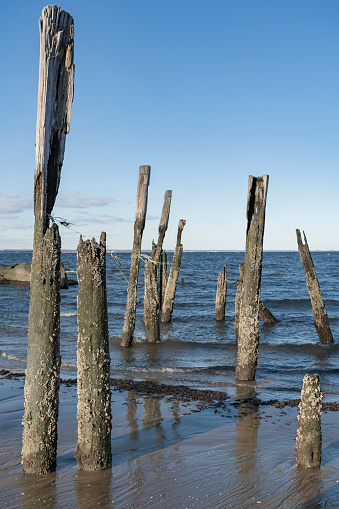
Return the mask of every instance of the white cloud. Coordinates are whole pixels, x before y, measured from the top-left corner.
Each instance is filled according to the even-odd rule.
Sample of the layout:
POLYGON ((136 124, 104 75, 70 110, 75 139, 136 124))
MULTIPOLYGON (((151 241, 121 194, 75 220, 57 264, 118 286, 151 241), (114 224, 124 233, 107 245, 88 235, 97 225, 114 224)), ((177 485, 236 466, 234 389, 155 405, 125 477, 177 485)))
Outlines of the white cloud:
POLYGON ((133 223, 134 221, 130 219, 123 218, 112 215, 101 215, 97 214, 99 215, 93 215, 85 217, 75 217, 74 220, 75 223, 81 223, 84 225, 90 223, 110 224, 117 223, 133 223))
POLYGON ((158 216, 150 214, 148 215, 147 213, 146 218, 146 220, 150 220, 151 221, 156 220, 160 220, 160 216, 158 216))
POLYGON ((56 202, 56 207, 67 208, 86 209, 90 207, 100 207, 108 205, 117 200, 113 199, 115 198, 104 196, 87 196, 80 193, 63 192, 58 195, 56 202))
POLYGON ((27 195, 9 194, 0 194, 0 214, 9 214, 11 215, 20 213, 25 210, 33 208, 33 199, 27 195))

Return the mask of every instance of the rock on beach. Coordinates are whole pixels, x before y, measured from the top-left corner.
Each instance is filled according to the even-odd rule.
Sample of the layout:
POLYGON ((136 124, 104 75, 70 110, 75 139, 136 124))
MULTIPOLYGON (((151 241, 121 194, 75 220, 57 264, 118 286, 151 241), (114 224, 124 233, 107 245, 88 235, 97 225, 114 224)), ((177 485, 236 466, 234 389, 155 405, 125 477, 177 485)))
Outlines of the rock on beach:
MULTIPOLYGON (((2 283, 30 285, 31 263, 21 263, 19 264, 7 265, 0 267, 0 283, 2 283)), ((60 268, 61 275, 60 284, 60 288, 64 289, 68 289, 69 285, 75 285, 78 283, 75 281, 67 279, 67 274, 62 262, 60 268)))

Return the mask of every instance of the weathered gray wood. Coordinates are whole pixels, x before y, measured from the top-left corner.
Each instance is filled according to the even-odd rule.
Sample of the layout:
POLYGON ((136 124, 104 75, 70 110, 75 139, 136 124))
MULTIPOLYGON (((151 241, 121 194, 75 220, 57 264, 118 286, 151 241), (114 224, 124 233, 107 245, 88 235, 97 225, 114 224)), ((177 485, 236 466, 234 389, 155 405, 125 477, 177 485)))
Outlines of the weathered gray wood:
POLYGON ((154 260, 145 261, 145 284, 144 307, 144 321, 146 337, 148 342, 153 343, 159 341, 160 337, 159 314, 159 297, 158 292, 157 269, 154 260))
POLYGON ((36 155, 34 185, 34 206, 35 218, 42 221, 44 231, 49 225, 49 215, 52 211, 58 191, 60 180, 61 168, 63 163, 66 135, 69 131, 71 116, 71 110, 73 98, 74 74, 73 54, 74 50, 74 25, 73 18, 65 11, 54 5, 49 5, 43 9, 40 21, 40 53, 36 139, 36 155))
POLYGON ((240 279, 235 281, 237 287, 235 299, 235 315, 234 328, 236 335, 236 341, 238 341, 239 317, 240 319, 240 308, 242 292, 243 282, 243 264, 239 262, 239 267, 240 279))
POLYGON ((330 327, 327 313, 321 292, 313 262, 309 249, 305 233, 303 231, 304 239, 304 244, 300 232, 297 228, 296 233, 299 253, 304 270, 309 293, 311 301, 315 327, 321 343, 326 344, 333 343, 334 341, 330 327))
POLYGON ((170 190, 165 191, 163 207, 158 230, 158 241, 156 245, 156 249, 154 255, 152 253, 152 257, 158 267, 160 260, 164 238, 167 230, 169 218, 171 201, 172 195, 172 191, 170 190))
POLYGON ((49 228, 49 220, 57 195, 64 154, 66 134, 69 130, 73 95, 74 67, 73 63, 74 29, 73 18, 65 11, 55 5, 44 7, 40 21, 40 53, 35 162, 34 189, 34 211, 35 219, 31 279, 28 336, 27 363, 25 386, 25 408, 23 422, 23 434, 22 467, 25 472, 40 474, 55 471, 56 465, 58 399, 60 364, 59 324, 60 320, 60 237, 56 224, 49 228))
POLYGON ((178 227, 177 241, 176 246, 173 257, 169 276, 166 287, 161 313, 161 322, 166 323, 170 322, 173 310, 174 301, 177 283, 180 270, 181 261, 183 249, 183 245, 181 243, 181 238, 183 229, 186 223, 185 220, 180 219, 178 227))
POLYGON ((146 262, 145 265, 145 285, 144 308, 144 320, 146 336, 149 342, 157 342, 160 338, 160 327, 159 323, 160 317, 159 312, 160 304, 160 300, 158 288, 159 274, 159 266, 163 243, 168 224, 172 192, 170 189, 165 192, 163 207, 158 232, 158 240, 156 246, 153 242, 152 249, 152 261, 146 262))
POLYGON ((166 292, 167 278, 167 255, 166 251, 163 250, 161 254, 160 269, 160 279, 159 300, 159 306, 160 310, 162 308, 162 304, 164 300, 165 290, 166 292))
POLYGON ((218 278, 216 298, 215 307, 215 317, 217 321, 221 321, 225 320, 225 308, 226 304, 227 286, 227 276, 226 265, 224 265, 221 273, 220 271, 218 278))
POLYGON ((246 245, 241 302, 238 333, 238 342, 236 372, 236 379, 241 380, 254 380, 257 363, 259 344, 259 328, 258 326, 259 316, 260 289, 262 266, 263 239, 264 233, 265 213, 268 179, 268 175, 261 177, 249 176, 249 183, 247 205, 247 222, 246 245))
POLYGON ((265 305, 264 303, 260 301, 259 306, 259 314, 261 318, 266 322, 264 323, 277 323, 277 320, 271 312, 265 305))
POLYGON ((296 442, 295 446, 296 452, 296 459, 298 467, 315 468, 319 468, 321 463, 322 451, 321 411, 322 405, 322 396, 318 374, 311 375, 307 374, 304 378, 303 383, 303 387, 301 393, 301 400, 299 405, 298 426, 296 442))
POLYGON ((129 347, 132 345, 135 326, 136 303, 137 295, 137 288, 139 272, 141 248, 142 237, 145 224, 145 220, 147 208, 148 190, 151 166, 140 166, 137 191, 136 208, 134 231, 134 237, 133 248, 131 256, 131 264, 129 282, 127 292, 127 298, 122 337, 121 346, 129 347))
POLYGON ((27 360, 25 384, 25 408, 23 422, 23 432, 22 467, 25 472, 29 473, 42 474, 55 471, 56 467, 58 407, 59 401, 60 353, 60 293, 59 289, 60 279, 60 238, 58 228, 54 223, 40 238, 40 246, 35 245, 38 237, 36 232, 31 274, 27 360))
POLYGON ((110 379, 110 361, 108 327, 106 282, 106 234, 102 232, 99 245, 94 239, 85 241, 80 237, 77 253, 77 270, 79 286, 78 299, 78 332, 77 355, 77 381, 78 403, 77 415, 78 421, 78 444, 75 451, 75 455, 79 470, 102 470, 110 468, 112 463, 111 444, 111 402, 110 379))

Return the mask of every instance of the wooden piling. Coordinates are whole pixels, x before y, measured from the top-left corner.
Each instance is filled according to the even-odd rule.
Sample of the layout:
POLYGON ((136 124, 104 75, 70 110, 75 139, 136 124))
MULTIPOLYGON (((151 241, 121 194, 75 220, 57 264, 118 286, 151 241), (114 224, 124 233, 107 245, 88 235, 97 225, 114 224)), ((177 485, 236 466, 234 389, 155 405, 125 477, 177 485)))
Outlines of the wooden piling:
POLYGON ((145 262, 145 285, 144 308, 144 322, 146 335, 148 342, 157 342, 160 338, 159 311, 159 293, 158 289, 159 273, 159 266, 163 243, 168 224, 172 192, 170 189, 165 192, 163 207, 159 227, 157 244, 152 246, 152 260, 145 262))
POLYGON ((311 301, 315 327, 321 343, 326 344, 333 343, 334 341, 330 327, 326 309, 321 292, 313 262, 309 249, 305 233, 303 231, 304 239, 304 243, 303 243, 300 230, 296 229, 298 248, 305 275, 311 301))
POLYGON ((161 254, 160 265, 160 277, 159 282, 160 280, 159 299, 159 306, 160 310, 162 308, 162 304, 164 300, 165 290, 166 292, 167 278, 167 255, 166 251, 163 250, 161 254))
POLYGON ((259 343, 259 326, 258 328, 259 314, 260 290, 262 266, 263 238, 264 234, 265 214, 268 179, 268 175, 261 177, 256 177, 250 176, 249 181, 247 207, 247 222, 246 245, 243 279, 243 284, 241 300, 238 333, 238 343, 236 373, 236 379, 241 380, 254 380, 257 363, 259 343))
POLYGON ((236 342, 238 339, 239 319, 240 317, 240 308, 242 292, 243 282, 243 264, 239 262, 239 267, 240 279, 235 281, 237 287, 235 299, 235 315, 234 328, 236 335, 236 342))
POLYGON ((183 229, 186 223, 185 220, 180 219, 178 227, 177 241, 176 246, 173 257, 169 276, 166 287, 161 313, 161 322, 166 323, 170 322, 173 310, 174 301, 176 289, 177 282, 179 274, 183 249, 183 245, 181 243, 181 238, 183 229))
POLYGON ((25 403, 23 426, 22 468, 25 473, 42 474, 55 471, 56 467, 58 408, 59 399, 60 359, 60 340, 59 335, 60 313, 60 247, 61 243, 57 224, 49 227, 51 215, 59 187, 61 169, 63 162, 66 135, 69 131, 73 96, 74 72, 73 58, 74 36, 74 19, 65 11, 54 5, 49 5, 43 9, 39 22, 40 32, 40 52, 35 161, 34 188, 34 211, 35 219, 29 305, 27 361, 25 384, 25 403))
POLYGON ((227 286, 227 276, 226 265, 224 265, 223 270, 219 273, 217 287, 215 307, 215 318, 217 321, 221 321, 225 320, 225 308, 226 304, 227 286))
POLYGON ((134 229, 134 237, 133 248, 131 256, 131 264, 129 282, 127 292, 127 298, 122 337, 121 346, 129 347, 132 345, 135 326, 136 303, 137 295, 137 288, 139 272, 141 248, 142 237, 144 228, 147 208, 148 189, 149 183, 151 166, 140 166, 137 191, 136 206, 134 229))
POLYGON ((271 312, 265 305, 264 303, 260 301, 259 306, 259 314, 261 318, 266 322, 264 323, 269 323, 274 324, 272 323, 277 323, 277 319, 275 317, 271 312))
MULTIPOLYGON (((235 300, 235 316, 234 327, 236 334, 236 339, 237 341, 239 323, 241 296, 243 280, 243 264, 240 263, 239 266, 240 276, 240 280, 235 281, 237 288, 235 300)), ((271 312, 265 305, 261 300, 259 303, 259 314, 262 319, 267 323, 277 323, 277 320, 271 312)))
POLYGON ((303 383, 303 387, 301 393, 301 400, 299 405, 298 426, 296 442, 295 446, 296 452, 296 459, 298 467, 315 468, 319 468, 321 463, 322 451, 321 413, 322 403, 322 396, 318 374, 311 375, 307 374, 304 378, 303 383))
POLYGON ((108 327, 106 282, 106 234, 102 232, 99 245, 94 239, 85 241, 80 237, 77 253, 77 271, 79 287, 78 294, 77 382, 78 404, 77 414, 78 422, 78 444, 75 451, 75 455, 79 470, 104 470, 110 468, 112 463, 111 444, 111 402, 110 379, 110 361, 108 327))
POLYGON ((159 316, 159 300, 157 278, 157 269, 153 260, 147 260, 145 263, 145 283, 144 306, 144 322, 147 341, 153 343, 159 341, 160 337, 159 316))
POLYGON ((158 230, 158 239, 155 250, 154 255, 152 252, 152 257, 155 262, 156 266, 158 267, 160 260, 162 249, 164 239, 166 231, 167 231, 171 204, 172 192, 170 189, 165 192, 163 207, 158 230))

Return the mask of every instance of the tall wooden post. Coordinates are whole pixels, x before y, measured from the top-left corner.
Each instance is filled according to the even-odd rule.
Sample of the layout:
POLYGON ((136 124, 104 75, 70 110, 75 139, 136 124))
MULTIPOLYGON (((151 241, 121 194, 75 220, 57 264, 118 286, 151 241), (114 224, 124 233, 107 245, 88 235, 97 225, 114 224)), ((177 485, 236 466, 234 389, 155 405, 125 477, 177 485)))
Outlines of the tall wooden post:
POLYGON ((261 318, 266 322, 264 323, 269 323, 273 324, 277 323, 277 319, 275 317, 271 312, 265 305, 264 303, 260 301, 259 306, 259 314, 261 318))
POLYGON ((183 229, 186 223, 185 220, 180 219, 178 227, 177 241, 176 246, 173 257, 169 276, 165 291, 163 305, 162 304, 161 321, 162 323, 166 323, 170 322, 173 310, 174 301, 176 289, 180 268, 183 249, 183 245, 181 243, 181 238, 183 229))
POLYGON ((217 321, 221 321, 225 320, 225 308, 226 304, 227 284, 227 276, 226 265, 224 265, 221 273, 220 271, 218 278, 216 298, 215 307, 215 317, 217 321))
POLYGON ((60 369, 60 343, 59 334, 60 312, 60 238, 58 228, 55 224, 49 227, 50 217, 57 195, 63 161, 66 135, 69 131, 73 96, 74 72, 73 58, 74 36, 74 27, 73 18, 65 11, 54 5, 49 5, 43 9, 39 22, 40 30, 40 55, 36 139, 36 151, 34 185, 34 211, 35 219, 29 307, 27 362, 25 385, 25 405, 23 425, 22 469, 28 473, 42 474, 54 471, 56 467, 58 403, 60 369))
POLYGON ((172 191, 170 190, 165 191, 163 207, 158 230, 158 239, 157 243, 155 247, 155 252, 151 254, 154 261, 157 267, 158 267, 160 260, 164 238, 168 227, 169 216, 172 196, 172 191))
POLYGON ((304 239, 304 244, 299 230, 297 228, 296 233, 299 253, 304 270, 307 284, 311 301, 315 327, 321 343, 326 344, 333 343, 334 341, 330 327, 326 309, 323 300, 320 288, 310 252, 309 249, 305 233, 303 231, 304 239))
POLYGON ((240 318, 240 309, 242 293, 243 283, 243 264, 239 262, 239 267, 240 279, 235 281, 237 287, 235 299, 235 315, 234 328, 236 335, 236 341, 238 341, 239 320, 240 318))
POLYGON ((317 374, 311 375, 307 374, 304 378, 303 383, 303 387, 301 393, 301 400, 299 406, 300 411, 298 417, 298 427, 295 447, 296 451, 296 459, 298 467, 316 468, 320 467, 322 452, 321 412, 322 404, 322 394, 320 388, 319 376, 317 374))
POLYGON ((136 202, 136 208, 134 228, 134 237, 133 248, 131 256, 131 264, 129 282, 127 292, 127 298, 122 337, 121 346, 131 347, 135 326, 136 303, 137 295, 137 288, 139 272, 141 248, 142 237, 144 228, 147 208, 148 190, 151 166, 140 166, 136 202))
POLYGON ((266 201, 268 181, 268 175, 261 177, 256 177, 250 176, 249 181, 247 207, 247 222, 246 245, 243 279, 243 284, 240 308, 236 373, 236 379, 241 380, 254 380, 257 363, 259 344, 259 329, 258 325, 259 319, 260 286, 261 282, 262 262, 263 243, 266 201))
POLYGON ((160 278, 159 299, 159 306, 160 310, 162 308, 162 304, 164 300, 164 296, 166 288, 167 282, 167 255, 166 251, 163 250, 161 254, 160 269, 160 278))
POLYGON ((145 261, 145 286, 144 309, 144 322, 146 335, 148 342, 157 342, 160 338, 159 311, 159 301, 158 282, 159 266, 163 243, 168 224, 171 203, 172 191, 168 190, 165 193, 163 207, 159 226, 158 237, 158 241, 156 245, 152 247, 152 261, 145 261))
POLYGON ((102 232, 99 245, 94 239, 85 241, 80 237, 77 253, 77 272, 79 285, 78 298, 78 333, 77 356, 78 427, 78 443, 75 453, 79 470, 103 470, 111 467, 112 462, 111 445, 111 412, 110 367, 106 282, 106 234, 102 232))
POLYGON ((147 260, 145 263, 145 283, 144 306, 144 322, 147 341, 152 343, 157 342, 160 338, 159 313, 159 300, 157 278, 157 268, 155 265, 153 260, 147 260))

